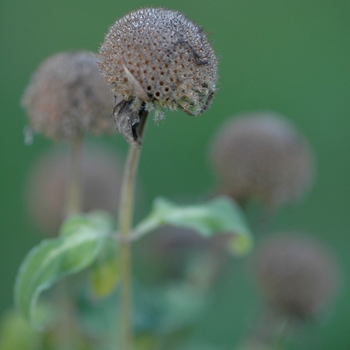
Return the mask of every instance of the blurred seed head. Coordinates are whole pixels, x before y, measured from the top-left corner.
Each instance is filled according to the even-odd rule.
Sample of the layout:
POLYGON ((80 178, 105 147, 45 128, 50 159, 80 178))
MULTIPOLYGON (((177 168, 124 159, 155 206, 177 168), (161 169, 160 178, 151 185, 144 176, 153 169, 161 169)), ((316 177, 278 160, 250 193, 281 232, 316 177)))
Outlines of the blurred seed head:
POLYGON ((226 251, 227 239, 226 235, 220 235, 216 236, 211 239, 205 239, 196 232, 190 229, 170 226, 165 226, 156 230, 151 234, 142 239, 137 248, 137 255, 142 263, 142 278, 161 281, 184 279, 202 289, 207 289, 211 287, 220 275, 228 258, 226 251))
MULTIPOLYGON (((65 210, 66 198, 66 192, 69 176, 70 153, 61 149, 44 155, 35 163, 30 174, 27 187, 27 201, 28 211, 35 224, 45 233, 53 235, 57 234, 59 228, 62 222, 65 210)), ((84 146, 82 161, 82 202, 83 212, 87 212, 98 209, 105 210, 115 215, 117 210, 119 199, 121 180, 121 163, 118 155, 100 146, 92 145, 84 146)))
POLYGON ((302 238, 297 235, 288 234, 273 238, 257 251, 254 263, 257 281, 271 303, 276 307, 286 313, 297 318, 315 317, 322 311, 327 304, 334 293, 337 282, 337 274, 335 263, 327 251, 321 245, 311 238, 302 238))
POLYGON ((292 123, 279 114, 272 112, 255 112, 257 113, 244 114, 227 121, 217 133, 212 144, 210 158, 214 169, 221 181, 222 191, 240 202, 254 198, 267 205, 278 206, 290 200, 298 199, 311 185, 314 174, 314 162, 313 155, 306 140, 296 129, 292 123))
POLYGON ((84 133, 100 134, 113 132, 115 127, 111 113, 114 103, 114 98, 99 71, 96 59, 91 53, 82 51, 76 52, 66 52, 55 54, 44 61, 35 72, 22 98, 22 105, 27 112, 31 127, 33 131, 42 133, 47 137, 59 141, 63 139, 74 139, 84 133))
POLYGON ((209 105, 216 90, 217 74, 217 60, 211 45, 201 27, 188 20, 185 16, 178 12, 160 8, 144 8, 130 13, 118 20, 109 30, 99 52, 99 65, 102 72, 112 90, 130 104, 131 110, 136 111, 141 107, 149 111, 155 111, 155 117, 157 121, 163 118, 163 108, 173 110, 178 108, 191 115, 201 114, 209 105))

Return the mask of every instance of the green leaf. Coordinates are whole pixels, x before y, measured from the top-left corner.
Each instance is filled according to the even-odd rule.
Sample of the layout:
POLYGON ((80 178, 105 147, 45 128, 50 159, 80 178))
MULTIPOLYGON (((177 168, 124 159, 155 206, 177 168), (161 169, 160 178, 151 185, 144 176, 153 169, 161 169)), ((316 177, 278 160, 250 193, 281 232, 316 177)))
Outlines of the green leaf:
POLYGON ((37 328, 42 328, 45 323, 38 315, 36 311, 36 306, 39 298, 42 292, 48 289, 55 283, 64 277, 79 272, 92 264, 98 255, 105 239, 109 237, 112 227, 110 218, 101 213, 93 213, 93 214, 68 218, 62 227, 60 234, 57 238, 49 239, 43 241, 29 252, 25 258, 19 270, 15 286, 15 304, 17 308, 32 325, 37 328))
POLYGON ((243 212, 240 208, 234 201, 227 197, 220 197, 203 204, 184 206, 179 206, 164 198, 158 198, 154 201, 152 213, 136 227, 133 233, 133 237, 141 236, 165 224, 191 229, 196 231, 203 236, 208 238, 220 233, 232 234, 232 238, 230 238, 227 248, 229 252, 235 255, 242 255, 248 253, 252 246, 252 237, 251 232, 247 225, 243 212))
POLYGON ((92 212, 85 215, 75 215, 70 217, 62 223, 60 228, 59 235, 68 235, 73 232, 76 232, 76 229, 80 229, 82 226, 89 227, 93 229, 98 228, 99 231, 104 232, 112 232, 114 229, 114 222, 113 218, 110 214, 106 212, 101 210, 97 210, 92 212))

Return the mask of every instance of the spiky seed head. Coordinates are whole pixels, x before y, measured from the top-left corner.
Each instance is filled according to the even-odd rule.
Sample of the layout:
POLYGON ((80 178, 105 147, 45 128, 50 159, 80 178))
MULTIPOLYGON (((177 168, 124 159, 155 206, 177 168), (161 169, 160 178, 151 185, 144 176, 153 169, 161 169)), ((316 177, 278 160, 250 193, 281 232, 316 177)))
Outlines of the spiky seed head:
POLYGON ((115 127, 111 113, 114 103, 114 97, 100 74, 96 59, 92 53, 80 51, 78 52, 66 52, 55 54, 44 61, 35 72, 22 98, 22 106, 26 109, 32 130, 44 134, 49 138, 59 141, 63 139, 70 140, 80 136, 84 133, 100 134, 113 132, 115 127))
POLYGON ((293 316, 301 318, 310 317, 315 317, 327 304, 335 289, 337 280, 337 275, 334 261, 326 250, 314 239, 302 237, 295 234, 285 234, 272 239, 264 245, 257 251, 254 266, 258 283, 272 304, 279 309, 293 316))
POLYGON ((311 185, 314 173, 314 162, 313 155, 306 140, 296 129, 292 123, 282 116, 273 112, 256 112, 240 115, 227 121, 217 133, 213 141, 210 154, 211 163, 221 182, 222 191, 240 202, 253 198, 266 205, 277 206, 294 199, 298 199, 311 185))
POLYGON ((148 111, 155 110, 155 120, 163 119, 163 109, 174 110, 178 108, 191 115, 200 115, 208 106, 216 90, 217 74, 217 60, 211 45, 201 27, 190 21, 181 13, 161 8, 145 8, 130 13, 120 19, 110 28, 100 49, 98 57, 101 70, 112 90, 125 101, 129 102, 132 110, 136 111, 142 106, 148 111))
MULTIPOLYGON (((45 233, 54 235, 57 234, 58 229, 64 218, 66 199, 66 194, 69 178, 70 153, 65 149, 58 149, 45 154, 37 160, 32 169, 28 180, 27 187, 26 200, 29 214, 35 224, 45 233)), ((94 145, 88 145, 83 148, 82 165, 82 211, 87 212, 98 209, 106 210, 112 214, 116 212, 119 199, 121 180, 121 171, 122 167, 119 155, 103 147, 94 145)))

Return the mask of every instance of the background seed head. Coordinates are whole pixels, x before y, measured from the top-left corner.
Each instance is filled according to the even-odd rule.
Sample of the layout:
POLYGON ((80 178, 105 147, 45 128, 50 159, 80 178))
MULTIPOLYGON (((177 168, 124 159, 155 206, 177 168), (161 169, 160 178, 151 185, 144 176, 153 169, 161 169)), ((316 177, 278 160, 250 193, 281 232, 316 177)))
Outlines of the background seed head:
POLYGON ((135 99, 134 108, 138 109, 142 102, 146 102, 146 110, 155 110, 157 119, 162 118, 162 108, 168 108, 172 110, 179 108, 190 114, 197 115, 204 111, 211 100, 216 88, 217 74, 217 60, 214 52, 201 27, 191 22, 179 12, 158 8, 145 8, 130 13, 119 20, 112 26, 107 34, 99 52, 99 64, 102 72, 113 91, 125 100, 135 99))
POLYGON ((203 289, 207 289, 213 286, 221 275, 229 257, 226 253, 227 239, 226 235, 218 235, 210 239, 205 239, 196 232, 190 229, 171 226, 163 226, 145 237, 136 245, 136 255, 142 265, 142 270, 139 271, 141 279, 146 280, 166 281, 187 279, 194 285, 203 289))
MULTIPOLYGON (((70 153, 66 150, 59 149, 44 155, 35 163, 32 169, 28 180, 26 198, 28 213, 35 224, 45 233, 53 235, 57 233, 62 222, 65 210, 67 184, 69 176, 70 153)), ((82 167, 82 202, 83 212, 99 209, 105 210, 113 214, 116 212, 119 200, 121 180, 121 162, 118 155, 102 147, 88 145, 83 148, 82 167)))
POLYGON ((101 75, 98 68, 96 58, 89 52, 80 51, 59 53, 50 57, 42 63, 32 77, 31 81, 22 98, 22 106, 26 109, 31 127, 35 132, 40 132, 57 141, 64 139, 73 139, 84 133, 100 134, 113 132, 115 126, 111 114, 114 104, 114 97, 101 75))
POLYGON ((334 261, 329 254, 321 245, 311 238, 307 238, 292 234, 286 234, 272 239, 264 245, 257 251, 254 265, 258 283, 272 304, 287 313, 293 316, 302 318, 307 317, 314 317, 320 312, 329 301, 335 290, 337 279, 337 275, 334 261))
POLYGON ((314 162, 313 155, 306 140, 295 128, 292 123, 279 114, 271 112, 257 112, 249 114, 244 114, 227 121, 217 133, 213 141, 210 154, 211 163, 221 182, 222 191, 239 201, 243 201, 254 198, 267 205, 277 206, 287 201, 299 198, 311 185, 314 173, 314 162))

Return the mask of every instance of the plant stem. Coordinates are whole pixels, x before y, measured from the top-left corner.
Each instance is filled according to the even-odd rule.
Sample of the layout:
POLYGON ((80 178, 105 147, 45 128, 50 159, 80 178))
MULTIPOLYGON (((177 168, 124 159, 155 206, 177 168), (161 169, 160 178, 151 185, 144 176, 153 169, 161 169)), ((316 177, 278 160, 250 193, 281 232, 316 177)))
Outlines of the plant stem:
MULTIPOLYGON (((58 296, 61 314, 61 323, 58 327, 56 345, 58 350, 73 350, 77 348, 79 344, 79 328, 76 321, 74 301, 70 292, 69 283, 65 280, 61 282, 58 292, 58 296)), ((81 175, 82 153, 82 137, 77 137, 71 141, 70 148, 70 154, 69 175, 67 183, 66 201, 64 211, 64 218, 82 212, 82 180, 81 175)))
MULTIPOLYGON (((132 320, 132 299, 131 266, 131 245, 128 238, 132 228, 133 210, 135 183, 141 148, 131 145, 130 144, 122 181, 122 187, 118 213, 119 231, 121 239, 120 271, 121 277, 121 330, 120 337, 121 345, 120 350, 132 350, 133 339, 132 320)), ((145 125, 147 120, 148 112, 141 110, 140 112, 140 123, 137 130, 139 136, 142 137, 145 125)))
POLYGON ((82 200, 82 184, 81 177, 82 139, 80 136, 71 141, 71 152, 69 172, 69 178, 67 192, 66 200, 65 217, 81 212, 82 200))

